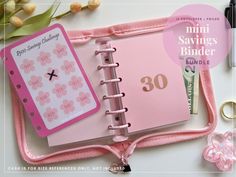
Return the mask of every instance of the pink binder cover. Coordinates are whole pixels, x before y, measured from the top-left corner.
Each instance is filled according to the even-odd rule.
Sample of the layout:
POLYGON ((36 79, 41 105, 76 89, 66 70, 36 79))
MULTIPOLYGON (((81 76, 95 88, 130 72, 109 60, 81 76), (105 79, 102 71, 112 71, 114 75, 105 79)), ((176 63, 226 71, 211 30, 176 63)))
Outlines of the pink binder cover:
POLYGON ((125 92, 125 97, 122 98, 123 106, 128 108, 128 112, 125 114, 127 122, 131 123, 131 127, 129 127, 129 132, 141 131, 177 123, 188 120, 190 116, 188 105, 186 90, 184 84, 181 67, 177 65, 168 57, 164 48, 163 49, 162 33, 154 33, 156 34, 143 35, 135 37, 113 41, 111 43, 117 50, 113 53, 114 61, 119 63, 119 67, 117 69, 117 75, 123 79, 119 84, 121 92, 125 92))
POLYGON ((68 126, 97 112, 100 108, 100 104, 76 54, 62 26, 58 24, 56 24, 30 36, 18 41, 8 46, 4 50, 5 60, 4 62, 12 82, 28 115, 37 134, 44 137, 68 126))

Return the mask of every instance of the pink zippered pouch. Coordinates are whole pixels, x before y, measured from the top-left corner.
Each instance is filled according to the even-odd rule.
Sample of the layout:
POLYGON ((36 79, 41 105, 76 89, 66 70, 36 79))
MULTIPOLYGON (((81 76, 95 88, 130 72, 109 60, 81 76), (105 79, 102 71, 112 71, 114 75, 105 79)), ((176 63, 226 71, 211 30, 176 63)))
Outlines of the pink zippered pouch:
MULTIPOLYGON (((142 148, 186 141, 206 136, 214 130, 216 125, 216 110, 209 70, 205 70, 200 73, 201 82, 200 83, 204 100, 206 104, 208 114, 207 117, 207 123, 204 128, 197 129, 181 130, 152 132, 148 134, 138 136, 136 139, 125 141, 120 143, 106 144, 100 144, 95 142, 91 145, 80 146, 71 148, 65 148, 61 150, 39 156, 35 155, 29 150, 26 136, 27 132, 25 128, 25 123, 22 106, 17 99, 14 89, 12 89, 12 97, 13 113, 15 124, 17 141, 22 158, 28 163, 37 165, 44 164, 53 163, 70 160, 94 157, 110 152, 114 154, 119 159, 126 162, 136 148, 142 148)), ((161 33, 165 26, 166 18, 161 19, 157 19, 118 25, 102 28, 90 30, 78 31, 67 31, 71 42, 77 46, 102 37, 112 37, 113 40, 127 38, 137 35, 143 35, 151 33, 161 33)))

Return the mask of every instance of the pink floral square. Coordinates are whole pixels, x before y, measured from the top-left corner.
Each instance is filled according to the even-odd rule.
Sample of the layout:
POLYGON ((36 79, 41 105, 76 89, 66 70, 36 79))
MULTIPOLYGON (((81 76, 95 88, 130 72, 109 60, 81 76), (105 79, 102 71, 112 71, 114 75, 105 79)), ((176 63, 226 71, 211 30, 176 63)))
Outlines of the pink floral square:
POLYGON ((236 162, 236 145, 234 140, 236 140, 236 131, 231 132, 229 131, 223 134, 219 133, 214 133, 209 135, 208 138, 208 146, 204 149, 203 154, 204 159, 216 165, 216 167, 220 170, 224 172, 227 172, 232 171, 233 167, 236 162))
POLYGON ((61 66, 61 69, 66 73, 64 74, 69 74, 75 71, 75 63, 72 61, 64 61, 64 65, 61 66))
POLYGON ((59 98, 67 94, 66 85, 64 84, 56 84, 53 90, 53 93, 56 94, 57 97, 59 98))
POLYGON ((44 105, 50 102, 50 99, 49 94, 50 96, 49 92, 45 92, 41 91, 38 93, 38 97, 37 95, 36 100, 42 105, 44 105))
POLYGON ((58 113, 56 112, 58 112, 56 108, 49 108, 51 107, 47 108, 44 114, 43 113, 44 117, 49 121, 47 122, 52 122, 54 120, 58 118, 58 113))
POLYGON ((63 100, 63 102, 61 106, 59 107, 65 112, 63 113, 67 114, 74 111, 75 107, 74 106, 74 102, 71 100, 63 100))
POLYGON ((85 106, 85 105, 90 103, 90 94, 88 93, 80 92, 78 97, 77 98, 78 103, 79 102, 81 106, 85 106))
POLYGON ((64 45, 60 45, 62 44, 57 43, 55 49, 54 47, 53 53, 59 58, 63 58, 61 57, 67 56, 66 46, 64 45))
POLYGON ((29 84, 32 88, 33 89, 35 90, 42 87, 43 85, 42 81, 42 77, 40 76, 31 76, 31 78, 29 82, 28 81, 29 84))
POLYGON ((39 63, 43 66, 47 64, 50 64, 51 62, 51 60, 50 55, 51 57, 50 53, 41 51, 37 59, 39 61, 37 62, 41 62, 39 63))
POLYGON ((24 70, 25 73, 28 73, 35 70, 34 63, 34 61, 32 60, 26 59, 25 58, 20 66, 21 69, 24 70))
POLYGON ((69 82, 69 84, 72 88, 76 90, 77 89, 83 87, 83 82, 82 78, 78 76, 79 77, 75 76, 72 76, 69 82))

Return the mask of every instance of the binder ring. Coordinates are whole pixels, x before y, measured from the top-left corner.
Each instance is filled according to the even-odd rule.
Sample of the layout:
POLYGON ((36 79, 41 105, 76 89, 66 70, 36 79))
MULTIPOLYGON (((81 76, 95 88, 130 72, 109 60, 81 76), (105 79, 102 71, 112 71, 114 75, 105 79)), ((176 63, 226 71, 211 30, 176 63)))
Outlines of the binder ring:
POLYGON ((126 124, 116 126, 112 125, 110 125, 109 124, 108 129, 111 130, 124 129, 129 127, 132 125, 130 123, 126 123, 126 124))
POLYGON ((112 53, 116 51, 116 48, 107 48, 105 49, 100 49, 95 51, 95 55, 97 55, 101 53, 112 53))
POLYGON ((114 63, 110 64, 100 65, 96 68, 99 70, 107 68, 114 68, 119 67, 119 63, 114 63))
POLYGON ((100 84, 101 85, 112 83, 115 83, 123 81, 122 80, 122 78, 115 78, 117 79, 103 80, 101 81, 100 84))
MULTIPOLYGON (((114 86, 115 90, 113 95, 105 95, 103 96, 103 100, 112 99, 117 99, 118 103, 118 105, 117 110, 108 110, 104 113, 107 115, 115 115, 115 121, 118 116, 118 121, 119 119, 124 117, 124 113, 128 111, 128 109, 123 107, 122 103, 121 98, 125 96, 125 93, 121 93, 119 89, 117 89, 118 85, 118 83, 122 81, 122 78, 118 78, 116 72, 116 68, 119 67, 119 63, 114 63, 112 55, 113 52, 116 52, 116 48, 111 48, 105 41, 101 41, 101 45, 106 45, 102 47, 106 47, 95 51, 95 55, 102 54, 103 60, 104 58, 104 63, 98 66, 97 65, 97 70, 100 70, 110 68, 111 73, 111 77, 108 78, 110 79, 105 79, 100 81, 100 85, 109 84, 114 84, 114 86)), ((113 140, 113 141, 118 142, 124 141, 128 139, 127 134, 126 136, 127 131, 126 129, 132 125, 129 123, 124 124, 123 121, 119 124, 114 125, 109 125, 108 128, 110 130, 120 130, 120 134, 114 135, 113 140)))
POLYGON ((125 93, 119 93, 121 94, 111 95, 107 95, 109 96, 104 95, 103 98, 104 100, 109 99, 121 98, 125 96, 125 93))
POLYGON ((109 110, 106 111, 105 114, 110 115, 122 113, 124 113, 128 111, 128 108, 123 108, 123 109, 111 111, 109 110))

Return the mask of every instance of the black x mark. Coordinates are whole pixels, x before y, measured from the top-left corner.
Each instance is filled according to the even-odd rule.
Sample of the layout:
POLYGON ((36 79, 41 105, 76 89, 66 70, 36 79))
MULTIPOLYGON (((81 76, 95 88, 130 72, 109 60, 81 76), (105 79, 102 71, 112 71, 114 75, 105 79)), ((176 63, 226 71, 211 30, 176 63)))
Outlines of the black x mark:
POLYGON ((46 73, 50 76, 49 79, 51 81, 53 77, 59 77, 55 74, 55 70, 51 70, 53 71, 50 73, 46 73))

